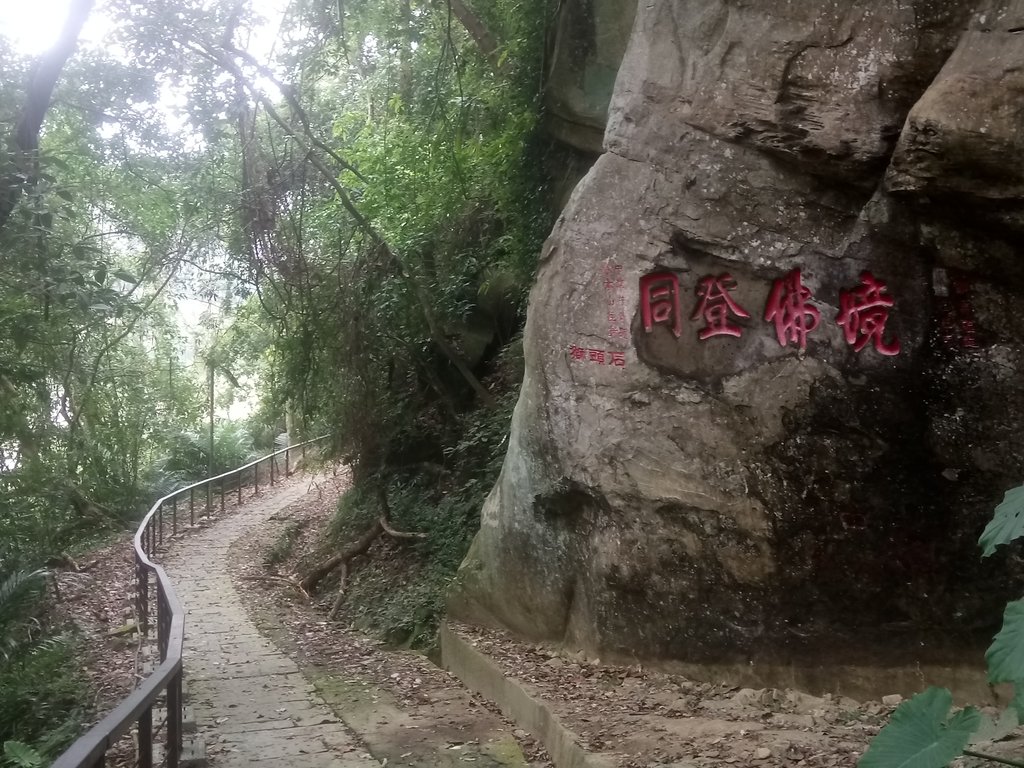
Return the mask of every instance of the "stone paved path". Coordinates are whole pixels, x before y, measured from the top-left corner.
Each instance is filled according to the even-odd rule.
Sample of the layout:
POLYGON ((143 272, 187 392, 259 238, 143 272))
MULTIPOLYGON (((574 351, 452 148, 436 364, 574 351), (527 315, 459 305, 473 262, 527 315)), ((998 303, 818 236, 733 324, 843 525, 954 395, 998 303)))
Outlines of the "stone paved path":
POLYGON ((238 768, 251 765, 262 768, 380 768, 374 760, 330 710, 304 678, 295 663, 259 634, 243 607, 226 568, 230 544, 252 527, 261 525, 276 512, 305 495, 310 481, 301 477, 282 488, 246 503, 240 512, 178 542, 163 563, 186 609, 184 666, 188 691, 186 704, 192 707, 205 742, 211 768, 238 768))

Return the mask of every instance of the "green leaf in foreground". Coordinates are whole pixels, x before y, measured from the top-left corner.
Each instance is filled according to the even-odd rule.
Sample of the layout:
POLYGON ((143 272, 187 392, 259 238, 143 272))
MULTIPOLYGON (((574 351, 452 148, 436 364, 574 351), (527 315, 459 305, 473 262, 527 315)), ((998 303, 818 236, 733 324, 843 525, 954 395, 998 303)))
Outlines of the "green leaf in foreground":
POLYGON ((982 557, 990 556, 999 545, 1007 543, 1019 537, 1024 534, 1024 485, 1007 491, 1002 502, 996 507, 993 518, 985 528, 979 539, 979 544, 983 549, 982 557))
POLYGON ((18 768, 36 768, 43 765, 45 761, 43 757, 33 748, 23 743, 16 741, 5 741, 3 747, 3 755, 18 768))
POLYGON ((1014 697, 1009 706, 1016 711, 1019 722, 1024 723, 1024 684, 1017 682, 1014 685, 1014 697))
POLYGON ((1024 681, 1024 600, 1011 601, 1006 605, 1002 627, 985 654, 988 668, 988 682, 993 683, 1024 681))
POLYGON ((889 724, 880 732, 858 763, 858 768, 943 768, 963 752, 971 735, 981 724, 980 712, 972 708, 966 708, 947 721, 952 702, 952 695, 948 689, 932 687, 900 705, 893 715, 889 724))

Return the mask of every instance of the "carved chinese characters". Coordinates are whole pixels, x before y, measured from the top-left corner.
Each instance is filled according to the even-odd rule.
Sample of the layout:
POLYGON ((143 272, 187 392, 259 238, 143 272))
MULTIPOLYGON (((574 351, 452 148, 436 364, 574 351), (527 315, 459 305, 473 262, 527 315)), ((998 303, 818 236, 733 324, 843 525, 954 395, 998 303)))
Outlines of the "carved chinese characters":
POLYGON ((629 335, 628 321, 626 315, 625 283, 622 273, 622 265, 614 262, 606 262, 602 268, 602 275, 605 292, 609 338, 616 338, 627 339, 629 335))
POLYGON ((692 320, 704 319, 705 327, 698 332, 698 339, 703 340, 718 335, 738 337, 743 333, 740 328, 730 323, 730 317, 749 318, 749 314, 730 296, 730 292, 736 288, 736 281, 727 272, 715 277, 709 276, 702 278, 696 290, 699 302, 691 316, 692 320))
POLYGON ((869 272, 861 272, 861 286, 852 290, 840 292, 840 312, 836 322, 843 327, 845 340, 859 352, 870 342, 881 355, 894 356, 900 352, 900 341, 894 337, 888 344, 883 339, 890 309, 894 304, 893 298, 886 295, 886 286, 869 272))
POLYGON ((680 312, 679 285, 677 274, 670 272, 663 272, 641 276, 639 285, 642 319, 645 331, 649 333, 656 324, 668 326, 676 338, 680 337, 682 330, 682 320, 680 312))
POLYGON ((626 363, 624 351, 608 350, 596 348, 586 348, 575 345, 571 345, 569 349, 570 359, 576 362, 584 362, 595 363, 599 365, 611 365, 617 367, 624 367, 626 363))
POLYGON ((779 344, 784 347, 792 342, 798 345, 802 350, 806 348, 807 335, 818 327, 820 320, 820 311, 808 303, 812 295, 810 289, 802 284, 800 269, 794 269, 784 277, 774 281, 764 313, 764 320, 774 324, 777 339, 779 344))
MULTIPOLYGON (((842 328, 845 341, 858 353, 869 345, 882 356, 899 355, 900 341, 885 330, 895 301, 888 293, 886 284, 867 271, 863 271, 858 286, 839 292, 840 310, 834 321, 842 328)), ((773 282, 763 312, 764 321, 773 324, 777 341, 782 348, 792 344, 805 351, 807 338, 821 324, 821 311, 811 303, 813 296, 811 289, 803 283, 801 269, 794 269, 773 282)), ((750 313, 733 295, 739 284, 729 273, 700 277, 695 288, 696 302, 689 319, 702 323, 697 335, 700 342, 718 336, 742 337, 744 328, 735 321, 750 318, 750 313)), ((645 333, 650 333, 656 325, 665 325, 678 339, 682 332, 679 279, 675 272, 663 271, 643 275, 639 280, 640 312, 645 333)))

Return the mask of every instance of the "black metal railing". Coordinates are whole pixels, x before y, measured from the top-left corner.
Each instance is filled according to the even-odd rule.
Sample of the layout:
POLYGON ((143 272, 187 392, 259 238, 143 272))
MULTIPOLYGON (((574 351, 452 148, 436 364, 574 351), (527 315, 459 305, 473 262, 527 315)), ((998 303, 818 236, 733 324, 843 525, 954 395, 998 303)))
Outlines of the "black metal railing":
POLYGON ((210 515, 218 492, 220 508, 224 510, 226 493, 237 493, 239 504, 242 500, 242 490, 250 480, 256 493, 259 489, 260 467, 265 464, 269 471, 269 485, 273 486, 282 473, 278 465, 280 456, 284 457, 283 476, 291 473, 290 458, 297 451, 305 459, 307 447, 324 440, 322 436, 274 452, 236 469, 177 490, 156 501, 143 519, 134 537, 137 588, 136 605, 140 633, 144 636, 149 633, 152 610, 155 606, 159 664, 128 697, 66 750, 53 764, 53 768, 91 768, 105 765, 106 752, 136 724, 139 768, 153 768, 154 710, 165 693, 166 766, 178 768, 183 746, 182 660, 184 610, 164 569, 150 559, 164 543, 165 517, 169 519, 171 535, 177 534, 185 509, 178 506, 182 496, 188 495, 189 525, 196 523, 196 490, 206 495, 205 512, 210 515), (151 581, 155 584, 155 595, 150 591, 151 581))

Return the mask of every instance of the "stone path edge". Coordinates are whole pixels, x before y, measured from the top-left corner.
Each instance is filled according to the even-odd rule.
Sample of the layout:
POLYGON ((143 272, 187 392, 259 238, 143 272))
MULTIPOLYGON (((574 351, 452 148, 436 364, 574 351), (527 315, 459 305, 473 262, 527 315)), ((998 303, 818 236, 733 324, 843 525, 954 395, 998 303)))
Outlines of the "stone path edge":
POLYGON ((505 716, 509 717, 543 744, 556 768, 612 768, 617 764, 610 756, 591 753, 580 746, 578 738, 572 731, 562 724, 546 704, 532 695, 516 681, 505 676, 498 666, 458 635, 459 634, 444 622, 440 628, 439 635, 442 666, 457 678, 468 688, 494 703, 505 716))

